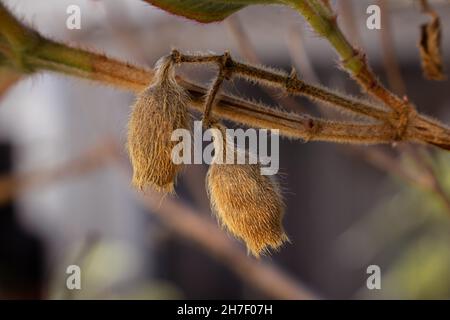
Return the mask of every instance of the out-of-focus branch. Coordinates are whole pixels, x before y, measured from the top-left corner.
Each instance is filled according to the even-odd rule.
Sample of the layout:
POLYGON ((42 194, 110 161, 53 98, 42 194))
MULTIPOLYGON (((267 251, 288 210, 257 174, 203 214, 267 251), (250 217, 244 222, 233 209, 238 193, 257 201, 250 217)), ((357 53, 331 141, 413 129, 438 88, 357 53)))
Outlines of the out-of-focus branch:
MULTIPOLYGON (((345 150, 346 151, 363 159, 375 167, 390 174, 390 175, 398 177, 408 183, 419 186, 426 190, 430 190, 433 184, 433 180, 428 174, 417 174, 405 169, 401 162, 381 149, 376 147, 363 149, 350 146, 344 146, 345 150)), ((304 78, 310 81, 320 83, 319 79, 312 65, 311 61, 305 48, 301 43, 303 36, 300 29, 297 27, 290 29, 289 35, 287 43, 292 60, 296 62, 297 68, 302 71, 304 78)), ((326 114, 328 113, 328 109, 322 107, 320 111, 326 114)), ((346 18, 351 19, 352 15, 347 15, 346 18)), ((340 1, 340 3, 347 2, 348 1, 340 1)), ((354 33, 359 34, 356 30, 354 33)), ((341 11, 345 8, 341 7, 341 11)))
MULTIPOLYGON (((395 43, 393 37, 393 32, 389 16, 390 15, 388 2, 385 0, 377 0, 381 10, 382 28, 380 34, 381 38, 383 62, 385 71, 388 78, 390 88, 395 92, 400 95, 406 94, 406 85, 402 75, 399 63, 395 53, 395 43)), ((406 179, 409 181, 435 194, 440 199, 448 213, 450 213, 450 198, 433 169, 425 158, 427 150, 423 149, 421 153, 416 147, 406 145, 402 147, 403 152, 413 160, 422 173, 422 176, 426 176, 426 183, 422 183, 422 179, 406 179)), ((426 12, 432 10, 426 1, 421 1, 422 10, 426 12)), ((402 173, 400 176, 404 176, 402 173)))
POLYGON ((437 174, 432 166, 429 162, 429 154, 425 148, 419 148, 412 146, 404 145, 405 152, 415 163, 428 178, 430 182, 428 190, 436 195, 441 201, 444 206, 445 210, 450 214, 450 197, 449 195, 443 186, 437 174))
POLYGON ((428 175, 422 174, 416 172, 412 172, 404 167, 400 161, 393 156, 386 152, 384 152, 378 148, 369 148, 362 152, 352 152, 354 151, 359 151, 359 149, 353 148, 350 151, 358 156, 363 158, 369 163, 380 170, 386 172, 395 177, 397 177, 406 182, 420 187, 426 190, 430 189, 432 185, 432 181, 428 175))
POLYGON ((315 83, 320 83, 320 79, 313 68, 307 52, 305 47, 302 42, 304 41, 303 33, 299 25, 292 25, 289 29, 287 35, 286 42, 287 46, 291 59, 295 66, 297 70, 299 70, 303 78, 308 81, 315 83))
MULTIPOLYGON (((97 233, 91 232, 86 235, 84 240, 76 255, 72 261, 72 264, 78 266, 85 266, 87 258, 92 252, 100 241, 100 237, 97 233)), ((64 280, 60 282, 64 284, 63 291, 63 299, 68 300, 73 299, 77 296, 75 295, 77 290, 72 290, 68 289, 64 280)))
POLYGON ((21 75, 13 70, 3 67, 0 66, 0 100, 2 99, 4 94, 15 84, 21 79, 21 75))
POLYGON ((339 19, 339 16, 342 20, 343 25, 348 38, 352 39, 353 43, 361 48, 363 44, 359 30, 359 25, 355 14, 354 13, 354 4, 353 0, 337 0, 338 8, 337 10, 339 19))
POLYGON ((390 15, 389 10, 389 3, 385 0, 378 0, 378 4, 380 8, 381 12, 381 19, 382 27, 379 33, 381 42, 383 62, 385 71, 388 79, 389 85, 395 93, 402 96, 406 94, 406 86, 402 77, 399 63, 395 53, 395 43, 393 37, 393 31, 391 27, 390 15))
POLYGON ((347 150, 356 155, 362 158, 375 167, 390 174, 391 176, 399 178, 412 186, 417 187, 425 191, 430 192, 437 196, 441 201, 447 213, 450 213, 450 198, 437 176, 431 165, 424 159, 424 155, 418 152, 421 151, 409 145, 402 145, 402 150, 405 155, 409 156, 419 170, 411 170, 406 167, 396 158, 383 151, 378 148, 368 148, 361 150, 354 147, 348 147, 347 150))
MULTIPOLYGON (((372 80, 368 67, 359 56, 348 56, 348 50, 353 50, 338 29, 332 28, 332 33, 325 33, 332 21, 320 16, 302 1, 295 7, 311 19, 310 23, 334 43, 343 58, 347 57, 345 64, 358 80, 370 86, 372 93, 392 102, 391 107, 395 107, 395 114, 389 115, 399 121, 374 126, 363 123, 332 123, 328 120, 318 119, 305 115, 293 114, 244 100, 221 94, 212 114, 218 118, 229 120, 252 127, 279 129, 280 135, 311 141, 327 141, 339 143, 388 143, 400 139, 431 144, 446 149, 450 149, 450 129, 438 121, 416 113, 405 100, 400 103, 397 98, 377 82, 375 86, 370 85, 372 80)), ((40 70, 50 70, 87 79, 99 81, 106 84, 139 92, 148 86, 154 75, 153 71, 131 65, 91 51, 71 47, 65 44, 52 41, 21 25, 0 2, 0 14, 8 19, 0 19, 0 33, 7 39, 15 35, 14 29, 19 25, 23 32, 9 42, 11 46, 8 50, 9 59, 8 63, 19 71, 26 73, 36 72, 40 70), (24 44, 23 37, 28 38, 33 46, 28 43, 24 44), (3 29, 3 25, 9 28, 3 29)), ((296 78, 286 78, 283 73, 248 66, 246 70, 259 71, 253 76, 263 79, 268 77, 275 80, 272 84, 287 89, 286 85, 295 84, 295 89, 304 95, 315 93, 315 97, 320 100, 326 98, 332 105, 341 106, 341 103, 349 103, 347 107, 361 107, 361 103, 356 104, 329 90, 308 85, 296 78), (312 88, 314 92, 302 90, 312 88), (327 96, 320 96, 323 92, 327 96)), ((179 78, 177 82, 188 91, 192 102, 189 106, 196 110, 202 111, 202 103, 205 92, 204 88, 179 78)), ((381 114, 376 106, 370 106, 371 113, 381 114)), ((234 63, 234 67, 244 71, 242 63, 234 63)), ((317 6, 323 6, 322 2, 317 2, 317 6)))
POLYGON ((336 22, 336 16, 333 11, 318 0, 301 0, 297 1, 292 1, 291 5, 303 16, 318 35, 326 39, 336 51, 340 57, 342 67, 355 79, 362 89, 372 96, 378 99, 397 112, 401 113, 405 110, 411 107, 408 103, 397 96, 385 88, 372 71, 363 53, 355 48, 344 35, 336 22))
POLYGON ((442 81, 446 80, 447 77, 444 71, 444 60, 442 50, 442 31, 441 20, 438 14, 429 4, 427 0, 421 0, 420 3, 422 12, 427 14, 431 19, 430 23, 422 24, 420 28, 421 32, 419 43, 419 51, 421 59, 422 69, 425 78, 429 80, 442 81))
POLYGON ((243 57, 245 59, 254 64, 261 64, 261 61, 258 56, 251 42, 251 40, 244 28, 239 17, 239 13, 236 13, 225 20, 226 25, 229 31, 236 43, 240 53, 243 57))
POLYGON ((42 169, 30 173, 15 175, 8 175, 0 176, 0 203, 5 203, 22 192, 37 187, 42 188, 60 180, 70 177, 74 177, 91 171, 99 168, 116 156, 118 152, 116 146, 109 141, 103 141, 102 143, 88 151, 79 157, 72 160, 61 166, 56 168, 42 169))
MULTIPOLYGON (((403 180, 408 183, 433 193, 442 201, 446 209, 450 214, 450 199, 433 169, 424 158, 423 154, 411 146, 405 146, 401 148, 406 154, 410 156, 420 170, 420 172, 412 172, 406 168, 399 160, 378 148, 367 148, 363 149, 350 146, 344 148, 345 150, 362 158, 375 167, 403 180)), ((384 60, 384 65, 386 72, 391 79, 389 83, 398 94, 405 90, 405 86, 398 63, 393 50, 394 41, 391 36, 392 32, 388 16, 386 0, 378 0, 379 4, 382 9, 382 15, 386 21, 383 22, 382 35, 382 52, 384 60)), ((290 35, 287 41, 291 59, 296 62, 298 70, 302 70, 304 78, 311 81, 318 82, 318 78, 305 49, 300 42, 302 35, 299 29, 295 28, 290 30, 290 35)), ((342 11, 345 11, 349 4, 347 0, 339 1, 342 11)), ((348 20, 352 20, 352 15, 346 14, 343 21, 348 20)), ((322 107, 320 112, 328 113, 328 109, 322 107)), ((355 29, 353 37, 358 37, 358 33, 355 29)), ((350 21, 345 23, 350 26, 350 21)))
MULTIPOLYGON (((251 40, 246 31, 239 18, 238 14, 234 14, 225 20, 229 31, 236 43, 241 55, 248 61, 253 64, 258 65, 262 65, 262 63, 258 56, 258 55, 251 42, 251 40)), ((277 90, 271 88, 263 87, 263 89, 273 100, 278 102, 289 109, 298 111, 306 109, 298 103, 293 99, 288 96, 281 96, 277 90)))
POLYGON ((154 193, 150 193, 142 198, 144 205, 164 223, 169 228, 181 236, 191 241, 216 258, 227 266, 237 274, 243 281, 258 289, 270 298, 283 299, 316 299, 317 297, 297 281, 287 275, 274 265, 270 263, 255 260, 247 255, 209 219, 204 218, 196 213, 191 209, 177 200, 168 196, 161 202, 160 196, 154 193))
MULTIPOLYGON (((208 253, 216 258, 233 271, 245 282, 259 290, 269 297, 280 299, 313 299, 318 298, 302 285, 287 275, 275 265, 253 259, 248 256, 228 237, 210 220, 197 214, 186 205, 168 196, 162 202, 159 195, 153 192, 148 195, 141 197, 142 203, 168 227, 176 233, 197 244, 208 253)), ((108 161, 116 159, 121 169, 125 168, 123 159, 119 156, 119 151, 116 145, 112 143, 103 143, 98 147, 94 148, 81 156, 59 167, 37 171, 17 177, 9 176, 0 177, 0 203, 7 201, 21 193, 34 188, 41 188, 70 177, 89 172, 102 166, 108 161)))

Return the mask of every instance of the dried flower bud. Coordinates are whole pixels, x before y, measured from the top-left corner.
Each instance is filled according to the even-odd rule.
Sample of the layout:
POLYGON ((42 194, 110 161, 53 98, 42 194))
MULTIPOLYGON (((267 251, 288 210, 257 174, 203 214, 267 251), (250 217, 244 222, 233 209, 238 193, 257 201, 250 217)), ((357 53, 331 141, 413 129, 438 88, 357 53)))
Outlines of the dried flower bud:
MULTIPOLYGON (((258 164, 223 164, 216 162, 217 151, 225 145, 219 142, 222 137, 213 133, 216 153, 208 172, 206 182, 209 195, 213 209, 222 225, 226 227, 231 233, 245 242, 249 251, 256 257, 270 249, 278 249, 284 242, 289 240, 283 229, 282 222, 284 206, 277 183, 271 177, 262 175, 258 164)), ((244 152, 239 150, 234 152, 244 152)))
POLYGON ((421 36, 419 44, 420 54, 422 62, 422 67, 425 77, 430 80, 442 81, 447 78, 443 70, 443 60, 441 46, 441 25, 439 17, 434 13, 432 13, 432 21, 421 26, 421 36))
POLYGON ((174 164, 171 157, 172 149, 177 142, 171 141, 171 135, 174 130, 181 128, 190 129, 189 116, 187 111, 188 97, 182 87, 177 84, 172 61, 170 55, 158 60, 154 82, 144 92, 140 94, 133 108, 128 127, 128 141, 127 145, 133 169, 132 185, 142 190, 149 186, 163 192, 173 192, 174 183, 177 173, 183 168, 178 164, 174 164))

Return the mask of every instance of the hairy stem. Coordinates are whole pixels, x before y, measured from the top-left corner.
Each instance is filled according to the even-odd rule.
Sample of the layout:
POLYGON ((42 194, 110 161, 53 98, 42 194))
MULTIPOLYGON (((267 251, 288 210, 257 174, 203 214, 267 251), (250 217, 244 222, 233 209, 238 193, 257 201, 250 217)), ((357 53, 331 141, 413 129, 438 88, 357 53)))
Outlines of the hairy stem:
MULTIPOLYGON (((237 13, 233 15, 228 17, 225 21, 228 27, 230 33, 232 37, 235 41, 241 56, 247 61, 258 66, 263 64, 259 58, 257 53, 253 45, 250 37, 245 30, 244 26, 243 26, 238 14, 237 13)), ((306 108, 298 103, 296 100, 289 96, 280 96, 275 88, 262 88, 275 102, 285 107, 285 109, 299 112, 305 110, 306 108)), ((304 74, 304 70, 302 70, 302 74, 304 74)))
MULTIPOLYGON (((217 118, 229 120, 252 127, 279 129, 282 135, 306 140, 335 142, 342 143, 389 143, 399 139, 398 130, 391 123, 374 124, 335 122, 322 119, 317 119, 307 115, 293 114, 230 96, 219 94, 212 115, 217 118)), ((35 32, 25 32, 19 32, 19 38, 13 41, 6 37, 6 44, 22 43, 21 37, 25 34, 33 44, 32 50, 26 46, 14 51, 15 59, 24 62, 14 66, 20 72, 36 72, 42 70, 48 70, 82 78, 96 81, 122 89, 139 92, 146 88, 152 81, 154 75, 153 71, 135 66, 91 51, 73 47, 46 39, 35 32)), ((406 130, 400 135, 403 140, 415 142, 429 143, 450 150, 450 130, 439 122, 420 115, 414 115, 413 120, 406 117, 406 121, 399 121, 406 130)), ((206 89, 178 77, 178 83, 187 90, 192 100, 191 107, 195 110, 202 112, 203 99, 206 93, 206 89)), ((4 30, 10 30, 4 26, 15 20, 0 2, 0 15, 9 19, 0 19, 0 39, 5 39, 4 30)), ((279 74, 266 71, 258 74, 268 79, 281 80, 279 74)), ((244 74, 245 68, 240 64, 236 64, 236 70, 244 74)), ((303 90, 310 88, 297 80, 291 83, 297 83, 303 90)), ((213 57, 203 59, 207 59, 218 60, 213 57)), ((334 103, 340 103, 338 98, 334 103)), ((333 93, 326 91, 327 95, 333 93)))
POLYGON ((346 38, 338 26, 335 15, 328 12, 332 11, 320 1, 314 0, 284 0, 291 6, 299 12, 319 35, 327 39, 337 52, 341 59, 341 64, 360 85, 366 92, 383 102, 394 110, 401 113, 404 108, 405 101, 389 91, 381 84, 368 65, 364 54, 355 49, 346 38))
MULTIPOLYGON (((144 69, 106 57, 106 56, 73 48, 60 44, 50 42, 45 44, 42 48, 38 48, 33 54, 26 57, 26 61, 33 70, 51 70, 74 76, 97 81, 123 89, 139 92, 146 88, 152 80, 154 75, 153 71, 144 69)), ((259 105, 237 98, 219 95, 218 106, 211 112, 214 116, 250 126, 262 128, 277 128, 286 136, 304 139, 311 137, 311 128, 315 126, 323 129, 315 135, 314 140, 335 141, 343 142, 350 135, 349 131, 355 127, 348 127, 343 123, 335 128, 330 128, 327 121, 319 120, 308 116, 296 115, 259 105)), ((179 83, 188 90, 192 103, 191 107, 198 111, 203 112, 202 102, 207 89, 179 78, 179 83)), ((388 143, 392 138, 385 134, 378 137, 371 137, 372 127, 362 131, 351 142, 361 139, 363 143, 388 143)), ((364 124, 358 127, 365 128, 364 124)))
POLYGON ((210 128, 211 121, 210 116, 215 99, 218 93, 223 82, 227 77, 227 71, 224 66, 227 64, 227 60, 230 58, 229 53, 225 53, 222 57, 222 64, 220 65, 218 74, 215 80, 209 90, 206 99, 203 115, 203 124, 206 128, 210 128))
POLYGON ((381 10, 381 22, 383 27, 380 31, 380 38, 382 51, 382 55, 384 67, 387 77, 390 88, 395 92, 400 95, 406 95, 406 85, 403 79, 401 72, 400 67, 395 51, 395 45, 393 35, 393 31, 391 27, 390 15, 389 8, 389 3, 385 0, 378 0, 377 3, 381 10))
POLYGON ((190 55, 182 54, 174 50, 175 60, 180 63, 213 63, 219 65, 220 68, 226 68, 233 75, 241 76, 268 86, 276 86, 290 93, 305 96, 313 100, 319 101, 331 106, 336 106, 356 113, 362 115, 379 120, 387 120, 391 117, 389 113, 383 110, 379 107, 372 106, 356 100, 338 94, 319 86, 309 84, 297 78, 295 73, 288 75, 280 71, 268 70, 233 60, 229 58, 226 65, 223 65, 222 59, 223 55, 190 55))

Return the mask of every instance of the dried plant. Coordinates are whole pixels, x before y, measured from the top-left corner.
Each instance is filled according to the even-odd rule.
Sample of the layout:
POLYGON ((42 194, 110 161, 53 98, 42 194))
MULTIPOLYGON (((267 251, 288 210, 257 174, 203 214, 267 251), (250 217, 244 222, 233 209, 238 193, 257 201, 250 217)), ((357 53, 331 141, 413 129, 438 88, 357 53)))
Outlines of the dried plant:
MULTIPOLYGON (((385 88, 368 65, 365 54, 351 45, 338 26, 336 16, 328 0, 191 0, 185 1, 163 0, 145 0, 150 3, 176 14, 202 22, 219 21, 250 4, 281 4, 290 6, 302 15, 318 35, 330 43, 341 58, 340 66, 348 72, 366 94, 377 101, 357 99, 324 87, 308 83, 299 78, 295 71, 289 73, 236 61, 229 55, 186 55, 174 50, 156 70, 147 70, 87 50, 79 49, 49 40, 19 22, 0 3, 0 60, 3 66, 18 73, 30 73, 42 70, 51 70, 100 82, 140 93, 130 121, 128 146, 134 169, 133 184, 140 188, 151 186, 163 191, 172 191, 175 177, 180 168, 170 162, 170 133, 177 128, 188 128, 187 107, 204 113, 204 126, 209 127, 214 119, 223 119, 254 127, 279 129, 281 135, 305 140, 360 144, 393 143, 401 141, 433 145, 445 149, 450 149, 450 129, 439 121, 420 114, 412 102, 405 96, 400 96, 385 88), (292 113, 218 93, 222 83, 233 77, 240 77, 271 88, 276 88, 290 95, 300 95, 329 106, 361 115, 364 120, 345 122, 313 117, 306 114, 292 113), (173 63, 215 64, 219 69, 217 79, 208 90, 173 75, 173 63)), ((270 180, 255 174, 257 166, 225 166, 213 164, 208 175, 208 185, 213 204, 221 220, 232 233, 245 240, 250 250, 256 255, 268 248, 278 248, 287 238, 281 226, 282 203, 277 186, 270 180), (240 176, 241 182, 237 183, 234 176, 240 176)), ((440 22, 432 13, 433 21, 423 28, 421 46, 425 74, 431 79, 442 78, 442 60, 440 50, 440 22)))
POLYGON ((430 80, 445 80, 446 77, 443 71, 443 59, 441 49, 441 23, 438 14, 431 8, 426 0, 421 0, 422 11, 431 17, 431 21, 428 23, 421 26, 421 35, 419 44, 420 54, 422 61, 422 66, 425 77, 430 80))
POLYGON ((231 149, 234 157, 236 157, 235 153, 246 151, 236 150, 233 144, 230 149, 223 146, 234 143, 227 140, 224 127, 217 124, 213 126, 222 134, 214 136, 215 150, 223 149, 225 152, 217 152, 208 171, 206 184, 214 212, 216 213, 222 225, 237 237, 243 239, 247 245, 248 250, 257 257, 271 249, 277 249, 285 242, 289 240, 282 227, 282 220, 284 207, 279 188, 274 178, 261 174, 259 164, 223 164, 221 158, 219 162, 215 158, 231 149))
MULTIPOLYGON (((319 100, 327 99, 329 104, 352 109, 356 112, 363 113, 384 123, 365 123, 331 122, 302 114, 294 114, 223 94, 219 98, 213 113, 215 117, 232 121, 252 127, 280 129, 280 135, 314 141, 363 144, 372 143, 390 143, 401 140, 435 145, 445 149, 450 147, 450 129, 440 122, 418 113, 411 102, 395 95, 382 86, 367 64, 363 54, 352 48, 331 18, 324 16, 307 5, 308 1, 299 1, 294 7, 307 18, 313 28, 323 37, 328 38, 342 58, 342 65, 361 85, 369 94, 379 99, 383 107, 391 110, 380 110, 380 106, 364 103, 355 103, 338 94, 320 87, 311 86, 296 78, 287 83, 299 93, 312 96, 319 100)), ((1 33, 0 52, 5 58, 5 66, 23 73, 31 73, 43 70, 49 70, 97 81, 120 88, 140 93, 147 87, 154 77, 154 71, 131 65, 88 50, 76 48, 44 38, 36 32, 19 23, 1 4, 0 9, 1 33)), ((192 102, 189 107, 195 110, 203 111, 203 97, 208 90, 178 77, 178 83, 187 90, 192 102)), ((245 71, 254 70, 269 82, 283 87, 288 76, 280 72, 271 72, 254 68, 241 68, 242 64, 236 64, 238 68, 245 71)))
POLYGON ((247 163, 241 164, 234 164, 234 159, 238 158, 241 153, 246 161, 250 158, 248 152, 235 147, 234 142, 229 139, 224 125, 216 122, 212 123, 210 116, 215 99, 224 80, 229 79, 238 74, 234 67, 235 63, 228 52, 222 55, 184 55, 176 50, 172 50, 172 59, 178 63, 214 63, 218 65, 219 71, 206 96, 203 117, 203 126, 212 129, 215 153, 206 177, 206 184, 212 207, 222 225, 234 235, 245 242, 249 251, 256 257, 273 249, 277 249, 285 242, 289 240, 282 226, 283 211, 284 207, 279 188, 274 178, 261 175, 260 165, 247 163), (231 159, 232 165, 224 159, 231 159))
POLYGON ((132 185, 142 190, 149 186, 154 187, 157 191, 172 192, 174 188, 174 183, 177 174, 182 168, 181 164, 175 164, 172 160, 172 150, 176 143, 170 140, 173 130, 181 128, 190 129, 189 117, 187 111, 188 97, 183 88, 176 82, 172 57, 168 56, 160 59, 157 64, 154 81, 150 86, 141 93, 132 109, 128 132, 128 149, 133 169, 132 185))

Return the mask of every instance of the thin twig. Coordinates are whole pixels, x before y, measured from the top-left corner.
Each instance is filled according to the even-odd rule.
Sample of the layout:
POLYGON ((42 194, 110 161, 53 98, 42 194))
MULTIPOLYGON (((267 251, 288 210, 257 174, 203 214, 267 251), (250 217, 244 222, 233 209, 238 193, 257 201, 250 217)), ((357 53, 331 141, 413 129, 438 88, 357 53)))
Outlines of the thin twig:
MULTIPOLYGON (((378 148, 364 148, 364 149, 348 146, 346 150, 361 157, 375 167, 401 179, 413 185, 418 186, 423 189, 435 193, 442 201, 447 211, 450 212, 450 200, 432 167, 423 159, 423 154, 408 146, 403 146, 402 150, 408 153, 414 153, 410 156, 421 169, 421 174, 411 171, 404 167, 400 161, 382 150, 378 148)), ((303 71, 302 74, 309 80, 318 82, 318 78, 313 69, 307 55, 306 50, 298 43, 302 36, 301 32, 297 28, 291 30, 288 45, 292 59, 298 63, 298 69, 303 71)), ((390 62, 385 64, 385 68, 394 68, 398 65, 394 56, 384 60, 390 62)), ((384 42, 391 44, 393 43, 390 33, 390 25, 385 23, 383 27, 382 33, 386 33, 390 40, 384 42)), ((399 68, 396 68, 394 77, 399 79, 398 83, 403 84, 403 79, 399 68)), ((387 53, 383 49, 383 56, 388 56, 393 55, 393 52, 387 53)), ((345 2, 348 5, 347 1, 340 1, 341 4, 345 2)), ((327 113, 326 108, 321 112, 327 113)), ((391 86, 396 84, 390 81, 391 86)), ((397 92, 402 87, 398 86, 397 92)), ((385 0, 380 0, 380 2, 385 2, 385 0)))
MULTIPOLYGON (((318 119, 305 115, 297 115, 285 112, 236 98, 223 95, 219 95, 213 114, 217 118, 229 120, 253 127, 279 129, 281 135, 315 141, 330 141, 342 143, 389 143, 396 140, 403 139, 407 141, 429 143, 450 150, 450 130, 445 126, 437 121, 415 113, 409 106, 409 102, 404 101, 401 106, 404 110, 397 114, 398 120, 394 123, 375 125, 370 124, 334 122, 318 119)), ((128 64, 90 51, 75 48, 46 39, 35 32, 26 29, 13 44, 22 43, 22 36, 29 37, 32 44, 32 49, 29 43, 20 50, 14 50, 13 55, 16 62, 21 61, 14 66, 23 72, 32 72, 42 70, 50 70, 87 79, 94 80, 117 87, 138 92, 147 87, 152 80, 154 72, 128 64)), ((201 112, 203 98, 206 92, 204 88, 178 78, 179 84, 188 90, 192 103, 190 107, 201 112)), ((18 24, 4 7, 0 4, 0 15, 10 17, 0 21, 0 27, 13 21, 18 24)), ((257 76, 267 76, 278 82, 284 77, 278 73, 272 73, 264 70, 258 72, 257 76)), ((326 92, 330 99, 336 99, 335 103, 344 103, 340 96, 322 89, 318 93, 326 92)), ((294 89, 298 85, 304 89, 303 82, 294 79, 287 83, 294 89)), ((347 62, 354 67, 360 65, 361 61, 352 59, 353 63, 347 62)), ((234 65, 239 73, 249 69, 243 69, 241 64, 234 65)), ((359 109, 358 105, 349 107, 359 109)), ((382 111, 375 110, 380 116, 382 111)), ((0 28, 0 36, 4 30, 0 28)))
POLYGON ((203 124, 205 128, 209 128, 211 123, 210 119, 210 115, 212 110, 213 104, 223 82, 223 81, 231 76, 226 68, 227 63, 230 58, 230 54, 228 52, 221 56, 221 61, 219 67, 219 71, 217 76, 215 80, 211 86, 209 90, 206 98, 205 105, 203 113, 203 124))
MULTIPOLYGON (((196 243, 209 254, 217 258, 239 276, 243 280, 270 297, 278 299, 317 299, 317 295, 314 294, 302 284, 287 275, 275 265, 254 260, 249 257, 212 222, 207 220, 206 215, 199 215, 180 202, 168 197, 161 203, 160 198, 154 192, 141 199, 146 207, 160 219, 165 225, 178 234, 196 243)), ((9 187, 5 190, 14 189, 14 193, 3 193, 4 189, 0 187, 0 198, 4 201, 23 192, 47 186, 72 176, 98 168, 107 159, 116 160, 120 168, 125 169, 124 161, 117 152, 115 147, 111 149, 111 144, 107 142, 108 148, 104 144, 59 167, 37 171, 24 175, 20 180, 24 181, 31 180, 26 183, 11 183, 17 179, 8 175, 0 178, 0 186, 9 187)), ((93 242, 89 241, 75 261, 81 261, 86 255, 86 249, 92 247, 93 242)))
POLYGON ((312 64, 307 53, 306 47, 303 42, 304 40, 303 33, 299 25, 295 24, 290 27, 287 34, 286 44, 291 58, 297 70, 300 70, 302 77, 307 81, 318 84, 320 80, 318 76, 312 67, 312 64))
POLYGON ((421 59, 422 68, 425 78, 429 80, 442 81, 447 79, 444 70, 441 37, 442 39, 442 27, 440 18, 438 14, 429 4, 427 0, 421 0, 421 8, 423 12, 430 16, 431 20, 430 23, 422 24, 420 28, 421 32, 419 43, 419 51, 421 59))
POLYGON ((149 209, 149 213, 155 214, 164 224, 181 236, 199 245, 200 247, 223 263, 232 270, 245 282, 258 289, 269 297, 279 299, 317 299, 317 296, 304 286, 284 273, 279 268, 272 264, 256 260, 249 257, 229 238, 218 228, 214 222, 208 220, 187 207, 179 201, 169 196, 161 203, 159 196, 154 193, 151 193, 142 198, 143 204, 149 209))
POLYGON ((0 100, 3 98, 4 94, 22 78, 22 76, 18 73, 13 70, 5 68, 0 67, 0 100))
POLYGON ((411 108, 409 104, 388 90, 383 86, 370 68, 366 60, 365 55, 351 45, 340 29, 337 23, 335 14, 331 12, 330 8, 326 8, 320 0, 299 0, 292 3, 293 8, 297 10, 308 22, 313 29, 321 36, 328 40, 341 58, 342 65, 367 93, 378 99, 394 110, 399 113, 403 113, 406 105, 411 108))
POLYGON ((239 12, 225 19, 226 26, 228 27, 230 33, 233 37, 242 56, 246 60, 254 64, 262 64, 262 62, 259 58, 251 42, 251 38, 250 38, 245 30, 239 17, 239 12))
MULTIPOLYGON (((343 96, 321 87, 309 84, 297 78, 296 74, 287 75, 280 71, 274 71, 260 68, 240 62, 235 61, 230 58, 227 64, 228 71, 234 76, 239 76, 264 84, 262 85, 276 86, 290 93, 302 95, 306 96, 314 100, 320 101, 352 111, 384 122, 385 126, 384 130, 389 130, 393 141, 405 140, 406 141, 423 141, 446 148, 450 148, 447 140, 449 132, 447 128, 440 127, 436 128, 437 122, 428 118, 418 115, 414 109, 409 108, 409 102, 405 99, 404 110, 401 114, 390 113, 379 108, 354 99, 343 96)), ((185 55, 175 50, 172 54, 175 54, 177 63, 209 63, 221 65, 221 55, 185 55)), ((321 132, 324 127, 318 124, 321 119, 315 119, 310 125, 309 138, 315 139, 317 132, 321 132)), ((360 135, 355 132, 347 131, 346 134, 353 139, 360 135)), ((332 133, 335 122, 328 121, 326 126, 332 133)), ((369 128, 372 125, 366 125, 368 130, 376 129, 375 127, 369 128)))
POLYGON ((394 92, 403 97, 406 93, 406 86, 402 76, 399 63, 395 53, 395 43, 393 37, 393 31, 391 27, 391 23, 389 15, 389 3, 385 0, 378 0, 378 4, 380 8, 381 20, 382 26, 380 33, 380 37, 382 50, 382 54, 384 66, 385 71, 388 79, 389 85, 394 92))
POLYGON ((360 151, 357 149, 350 149, 350 153, 351 152, 358 156, 363 158, 369 163, 380 170, 388 173, 393 176, 401 179, 406 182, 416 186, 418 186, 426 190, 430 190, 432 186, 432 181, 428 174, 419 174, 406 169, 397 159, 387 153, 382 151, 377 148, 368 148, 361 152, 353 152, 356 151, 360 151))
POLYGON ((420 4, 421 8, 424 13, 427 13, 431 15, 435 15, 436 13, 430 6, 427 0, 420 0, 420 4))
MULTIPOLYGON (((265 69, 244 63, 235 61, 230 56, 226 67, 233 76, 240 76, 247 79, 261 83, 262 85, 275 86, 292 94, 305 96, 313 100, 316 100, 331 106, 337 106, 348 110, 374 119, 386 121, 390 119, 391 115, 380 107, 376 107, 355 99, 349 98, 316 85, 309 84, 302 80, 298 79, 295 73, 288 75, 281 71, 265 69)), ((178 63, 213 63, 222 68, 222 55, 192 55, 182 54, 175 49, 172 54, 176 56, 175 59, 178 63)))
POLYGON ((430 184, 428 190, 434 193, 441 201, 444 206, 445 210, 450 214, 450 197, 449 195, 443 186, 437 174, 433 168, 428 161, 427 157, 426 150, 419 150, 412 146, 408 146, 406 145, 402 147, 405 149, 405 153, 411 157, 415 163, 428 177, 430 184))
MULTIPOLYGON (((255 65, 262 65, 262 61, 259 58, 255 49, 251 42, 251 40, 244 28, 242 24, 238 14, 234 14, 226 19, 225 22, 232 36, 236 43, 240 53, 245 60, 255 65)), ((306 109, 303 105, 301 105, 296 101, 289 96, 280 96, 274 88, 270 88, 264 87, 264 91, 275 101, 279 103, 288 110, 298 111, 296 112, 302 111, 306 109)))
MULTIPOLYGON (((204 216, 196 213, 186 205, 168 196, 161 202, 160 196, 152 192, 144 197, 139 198, 150 213, 154 214, 168 227, 179 235, 197 244, 209 254, 215 257, 234 272, 245 282, 256 288, 269 297, 279 299, 317 299, 317 295, 314 294, 302 284, 286 274, 274 264, 258 261, 249 257, 228 237, 211 221, 204 216)), ((46 177, 38 180, 31 179, 30 183, 9 184, 17 178, 3 176, 0 180, 0 185, 7 186, 14 188, 14 194, 7 193, 8 199, 21 193, 36 188, 40 188, 80 173, 84 173, 96 168, 104 162, 98 160, 106 155, 111 160, 116 160, 120 169, 125 169, 128 175, 128 167, 116 152, 105 152, 105 147, 99 147, 92 150, 60 167, 37 171, 25 175, 22 177, 46 177)), ((86 257, 84 248, 78 257, 86 257)))
POLYGON ((42 188, 64 178, 75 176, 86 173, 99 168, 112 158, 115 157, 118 152, 117 147, 109 141, 103 141, 97 146, 89 150, 84 154, 60 167, 56 168, 52 168, 45 170, 41 169, 35 172, 31 172, 12 176, 10 175, 0 176, 0 204, 8 201, 13 198, 18 194, 24 191, 38 186, 38 187, 42 188))
POLYGON ((345 28, 346 33, 348 38, 352 39, 354 45, 362 48, 363 42, 359 31, 359 24, 356 17, 358 17, 354 13, 354 0, 337 0, 338 7, 337 11, 339 16, 337 17, 342 18, 342 22, 345 28))
MULTIPOLYGON (((390 87, 398 94, 404 95, 406 92, 406 86, 402 76, 399 64, 394 51, 393 31, 391 25, 389 17, 388 2, 385 0, 377 0, 381 10, 382 23, 383 27, 381 31, 382 53, 385 71, 388 77, 390 87)), ((446 209, 450 214, 450 200, 449 196, 445 191, 438 177, 425 158, 425 153, 427 152, 424 148, 421 153, 416 147, 404 145, 402 149, 415 163, 427 177, 428 184, 422 184, 426 189, 436 194, 442 201, 446 209)), ((423 12, 433 12, 426 1, 421 1, 423 12)), ((421 185, 417 180, 417 185, 421 185)))
MULTIPOLYGON (((71 264, 81 267, 85 270, 86 268, 87 270, 86 261, 89 255, 100 241, 100 237, 96 232, 91 232, 86 235, 81 247, 79 249, 71 264)), ((75 294, 77 290, 71 290, 66 287, 66 281, 60 281, 64 284, 63 291, 63 295, 62 299, 66 300, 70 300, 75 298, 75 294)))

